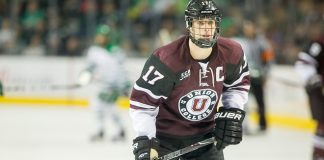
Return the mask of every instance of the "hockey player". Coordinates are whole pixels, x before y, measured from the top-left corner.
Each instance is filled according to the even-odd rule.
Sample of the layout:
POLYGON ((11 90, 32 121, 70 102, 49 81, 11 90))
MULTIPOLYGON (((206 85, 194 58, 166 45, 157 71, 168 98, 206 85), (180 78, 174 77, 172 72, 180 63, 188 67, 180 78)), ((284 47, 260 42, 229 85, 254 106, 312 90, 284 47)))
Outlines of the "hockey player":
POLYGON ((104 138, 105 130, 105 118, 109 113, 108 117, 112 118, 117 127, 117 135, 111 140, 119 140, 125 138, 125 130, 120 117, 118 113, 116 104, 117 98, 127 92, 129 84, 128 78, 122 63, 122 58, 121 53, 117 53, 116 51, 111 51, 105 47, 109 44, 109 36, 110 28, 106 25, 102 25, 98 27, 96 35, 94 40, 94 44, 87 50, 87 67, 81 72, 79 78, 78 83, 82 86, 86 85, 92 81, 97 83, 99 87, 98 92, 90 101, 90 108, 94 111, 96 120, 96 128, 94 133, 91 138, 92 141, 101 140, 104 138))
POLYGON ((185 13, 185 20, 189 35, 185 35, 174 41, 156 50, 148 59, 145 64, 141 75, 134 85, 130 99, 130 114, 137 137, 133 141, 133 151, 136 160, 148 160, 153 159, 203 140, 214 136, 217 142, 216 146, 212 144, 192 152, 186 154, 181 157, 185 159, 206 160, 224 160, 223 150, 226 146, 240 143, 242 140, 242 124, 245 114, 243 107, 247 101, 249 88, 250 87, 248 66, 244 57, 242 49, 238 43, 223 37, 219 37, 220 31, 219 23, 221 22, 220 12, 212 0, 192 0, 188 3, 185 13), (216 108, 221 98, 223 107, 216 108))
POLYGON ((315 39, 302 51, 298 55, 298 59, 295 64, 295 68, 297 72, 305 83, 305 88, 309 99, 310 107, 313 119, 317 122, 317 126, 313 141, 313 160, 324 160, 324 88, 323 86, 324 82, 323 77, 324 79, 324 34, 322 33, 320 37, 315 39))

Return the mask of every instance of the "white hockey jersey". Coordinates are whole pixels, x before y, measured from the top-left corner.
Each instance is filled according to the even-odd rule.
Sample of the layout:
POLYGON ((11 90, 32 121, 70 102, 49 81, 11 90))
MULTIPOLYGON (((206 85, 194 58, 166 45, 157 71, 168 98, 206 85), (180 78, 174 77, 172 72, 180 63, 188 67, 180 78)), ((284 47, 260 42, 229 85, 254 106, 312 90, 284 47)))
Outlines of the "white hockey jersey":
POLYGON ((88 65, 87 69, 91 72, 93 77, 93 81, 101 83, 106 86, 112 86, 121 88, 122 87, 128 82, 128 77, 125 69, 123 64, 124 56, 120 53, 111 53, 104 48, 94 45, 89 48, 87 53, 87 57, 86 57, 88 65))

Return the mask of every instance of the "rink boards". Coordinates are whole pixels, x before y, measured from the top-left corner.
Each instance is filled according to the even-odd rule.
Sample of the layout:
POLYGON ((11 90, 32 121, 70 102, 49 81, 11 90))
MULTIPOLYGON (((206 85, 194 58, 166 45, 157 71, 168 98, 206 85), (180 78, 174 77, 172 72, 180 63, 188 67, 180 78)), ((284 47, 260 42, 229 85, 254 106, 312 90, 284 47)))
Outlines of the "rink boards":
MULTIPOLYGON (((0 106, 8 104, 31 105, 35 104, 39 106, 74 106, 87 108, 88 101, 96 90, 96 84, 90 85, 85 87, 74 89, 52 89, 51 86, 56 85, 66 85, 75 83, 79 73, 85 65, 83 58, 33 57, 18 57, 2 56, 0 59, 0 77, 5 87, 5 97, 0 98, 0 106)), ((287 127, 291 127, 308 131, 312 131, 315 124, 310 118, 306 96, 299 80, 292 66, 281 66, 277 65, 272 68, 269 79, 266 84, 266 101, 270 123, 272 124, 287 127)), ((137 79, 145 62, 145 58, 129 58, 124 61, 130 77, 133 82, 137 79)), ((128 99, 125 97, 121 97, 118 102, 119 106, 126 109, 128 106, 128 99)), ((250 96, 249 109, 254 113, 255 107, 254 96, 250 96)), ((250 115, 253 122, 256 118, 255 114, 250 115)))

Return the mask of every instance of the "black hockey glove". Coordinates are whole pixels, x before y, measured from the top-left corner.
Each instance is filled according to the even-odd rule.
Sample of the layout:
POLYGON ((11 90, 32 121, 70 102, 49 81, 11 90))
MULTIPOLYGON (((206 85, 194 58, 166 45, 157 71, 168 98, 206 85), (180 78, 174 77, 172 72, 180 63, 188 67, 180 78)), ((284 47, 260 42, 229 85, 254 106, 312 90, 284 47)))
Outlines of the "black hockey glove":
POLYGON ((158 152, 156 151, 156 147, 157 149, 159 143, 158 142, 156 138, 149 139, 147 136, 140 136, 133 140, 133 145, 132 145, 134 156, 135 154, 135 160, 153 160, 158 158, 158 152))
POLYGON ((242 140, 242 123, 245 116, 245 111, 235 108, 227 108, 221 107, 217 113, 216 112, 215 120, 216 126, 215 124, 214 135, 217 142, 216 146, 219 150, 223 149, 228 145, 237 144, 241 142, 242 140))

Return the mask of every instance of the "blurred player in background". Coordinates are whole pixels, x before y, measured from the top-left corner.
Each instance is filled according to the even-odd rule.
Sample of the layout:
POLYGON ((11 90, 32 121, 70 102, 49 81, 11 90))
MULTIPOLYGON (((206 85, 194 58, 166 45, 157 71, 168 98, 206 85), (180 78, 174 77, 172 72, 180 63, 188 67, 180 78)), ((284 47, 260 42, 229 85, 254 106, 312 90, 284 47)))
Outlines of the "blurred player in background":
MULTIPOLYGON (((250 93, 254 95, 257 103, 257 111, 259 119, 258 125, 259 127, 259 131, 266 131, 267 127, 266 114, 266 108, 264 96, 264 88, 272 62, 274 55, 270 46, 263 34, 259 32, 257 26, 251 21, 247 20, 243 22, 242 31, 243 36, 232 38, 236 41, 241 44, 243 50, 246 56, 249 66, 251 81, 251 88, 250 93)), ((244 130, 247 135, 252 131, 249 130, 247 118, 244 123, 244 130)), ((245 110, 250 110, 247 106, 245 110)))
MULTIPOLYGON (((297 72, 305 83, 305 87, 309 100, 311 112, 313 119, 317 121, 317 126, 313 141, 313 160, 324 160, 324 88, 323 86, 324 82, 323 77, 324 79, 324 35, 322 31, 319 37, 315 38, 309 43, 305 49, 298 54, 298 59, 295 65, 296 72, 297 72)), ((323 31, 323 28, 319 29, 323 31)))
POLYGON ((3 89, 4 91, 3 86, 1 80, 0 82, 0 97, 3 96, 4 96, 3 89))
POLYGON ((215 137, 217 144, 211 144, 192 152, 186 154, 181 157, 185 159, 206 160, 224 160, 223 150, 226 146, 240 143, 242 140, 242 124, 245 114, 243 108, 248 99, 249 83, 249 74, 247 62, 245 60, 241 46, 237 43, 233 41, 219 36, 220 32, 220 26, 221 17, 220 12, 212 0, 191 0, 188 5, 185 11, 185 19, 186 25, 189 35, 185 35, 170 43, 157 49, 148 59, 142 71, 141 77, 135 83, 130 99, 130 114, 137 137, 133 141, 133 151, 136 160, 149 160, 166 154, 173 151, 183 148, 211 137, 215 137), (216 109, 222 95, 222 107, 216 109))
POLYGON ((103 140, 105 133, 105 120, 106 116, 112 119, 116 125, 117 129, 117 133, 112 139, 113 141, 125 139, 125 131, 121 118, 118 113, 118 109, 116 105, 116 102, 119 96, 126 95, 128 94, 129 87, 129 83, 127 74, 124 68, 123 63, 125 57, 117 50, 109 44, 109 36, 110 30, 109 26, 105 25, 100 25, 97 29, 96 34, 94 39, 94 43, 87 51, 87 67, 81 72, 79 77, 78 84, 82 86, 89 84, 91 81, 96 82, 99 86, 98 93, 91 99, 90 104, 90 108, 94 111, 96 120, 96 127, 95 131, 91 137, 91 141, 103 140))

